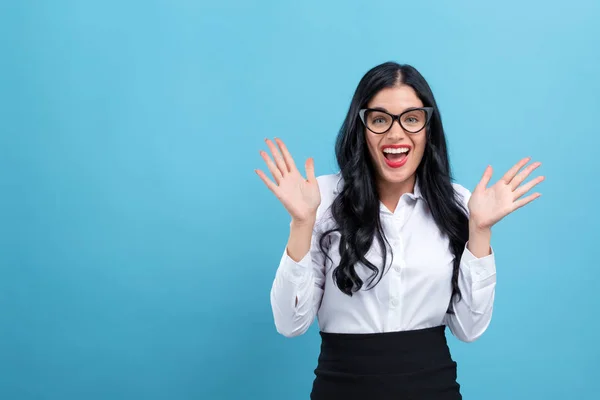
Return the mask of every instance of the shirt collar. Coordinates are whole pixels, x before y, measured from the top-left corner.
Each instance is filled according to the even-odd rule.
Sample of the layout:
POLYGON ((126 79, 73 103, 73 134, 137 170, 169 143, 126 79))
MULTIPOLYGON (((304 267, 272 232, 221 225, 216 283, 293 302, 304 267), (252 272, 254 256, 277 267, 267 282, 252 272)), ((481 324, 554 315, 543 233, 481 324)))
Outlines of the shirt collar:
MULTIPOLYGON (((419 179, 417 176, 415 183, 415 185, 413 193, 405 193, 407 194, 405 195, 414 200, 420 199, 424 199, 424 198, 421 191, 419 183, 419 179)), ((343 187, 343 178, 341 174, 342 173, 338 173, 338 178, 336 184, 334 188, 334 195, 335 195, 339 194, 343 187)))
POLYGON ((416 177, 414 189, 413 193, 406 193, 406 195, 410 198, 414 200, 421 199, 423 199, 423 196, 421 190, 420 191, 419 179, 420 178, 416 177))

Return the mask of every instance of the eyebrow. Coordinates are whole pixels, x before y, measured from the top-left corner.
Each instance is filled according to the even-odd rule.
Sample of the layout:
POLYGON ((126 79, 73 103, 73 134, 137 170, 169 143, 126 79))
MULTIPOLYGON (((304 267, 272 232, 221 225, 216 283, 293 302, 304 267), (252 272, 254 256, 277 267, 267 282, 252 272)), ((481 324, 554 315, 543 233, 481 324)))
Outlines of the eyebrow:
MULTIPOLYGON (((391 112, 386 109, 382 107, 369 107, 370 110, 375 110, 385 112, 391 114, 392 114, 391 112)), ((406 108, 399 114, 409 111, 422 108, 423 107, 417 106, 413 106, 411 107, 406 108)))
POLYGON ((389 113, 390 112, 386 109, 382 107, 370 107, 371 110, 374 110, 381 111, 389 113))

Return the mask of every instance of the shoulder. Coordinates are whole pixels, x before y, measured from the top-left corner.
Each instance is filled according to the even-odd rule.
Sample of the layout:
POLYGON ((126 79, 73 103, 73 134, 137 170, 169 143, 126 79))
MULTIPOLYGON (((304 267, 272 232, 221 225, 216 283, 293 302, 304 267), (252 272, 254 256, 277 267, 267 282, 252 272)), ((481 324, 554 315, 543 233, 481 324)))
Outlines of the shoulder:
POLYGON ((329 210, 333 202, 341 190, 343 185, 342 180, 341 173, 336 173, 334 174, 329 174, 317 176, 317 180, 321 197, 321 203, 317 212, 317 218, 322 220, 326 216, 330 214, 329 210))
POLYGON ((452 183, 453 186, 456 198, 466 209, 469 200, 471 196, 471 191, 464 186, 458 183, 452 183))
POLYGON ((331 174, 321 175, 316 178, 317 180, 321 196, 321 206, 329 207, 337 195, 341 190, 343 185, 342 180, 341 173, 331 174))
POLYGON ((466 197, 470 197, 471 193, 471 191, 461 184, 457 183, 453 183, 452 185, 454 189, 455 193, 456 193, 461 196, 466 197))
POLYGON ((328 194, 329 192, 337 194, 341 189, 342 180, 341 173, 336 173, 334 174, 329 174, 317 176, 316 180, 317 179, 321 193, 322 194, 328 194))

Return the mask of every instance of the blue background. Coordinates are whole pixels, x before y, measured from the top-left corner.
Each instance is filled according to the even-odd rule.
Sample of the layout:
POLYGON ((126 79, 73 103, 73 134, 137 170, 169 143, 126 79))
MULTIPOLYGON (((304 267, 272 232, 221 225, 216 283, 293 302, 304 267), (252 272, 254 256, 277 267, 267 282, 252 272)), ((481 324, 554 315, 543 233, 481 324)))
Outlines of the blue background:
POLYGON ((415 1, 325 2, 139 1, 3 1, 0 11, 0 399, 307 399, 319 348, 316 325, 304 336, 289 340, 275 333, 268 293, 287 237, 290 218, 252 170, 264 167, 258 153, 265 137, 283 137, 300 164, 309 156, 315 157, 317 174, 336 172, 332 145, 357 83, 366 70, 388 59, 413 64, 428 78, 442 110, 456 180, 472 190, 489 162, 495 169, 494 181, 524 155, 543 162, 542 198, 496 225, 493 236, 498 268, 498 291, 493 323, 482 339, 470 345, 449 339, 466 399, 596 399, 600 354, 598 341, 599 273, 597 264, 599 111, 600 5, 594 1, 419 2, 415 1))

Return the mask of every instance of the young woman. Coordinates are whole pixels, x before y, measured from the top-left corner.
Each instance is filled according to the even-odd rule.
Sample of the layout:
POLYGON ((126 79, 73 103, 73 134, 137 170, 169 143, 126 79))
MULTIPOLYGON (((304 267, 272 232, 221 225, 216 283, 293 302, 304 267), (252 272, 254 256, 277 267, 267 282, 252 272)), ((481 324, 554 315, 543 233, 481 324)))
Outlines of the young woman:
POLYGON ((489 165, 472 193, 452 180, 441 116, 428 83, 414 67, 388 62, 373 68, 360 81, 338 136, 335 149, 340 173, 315 177, 313 159, 306 161, 306 180, 299 171, 282 140, 265 140, 273 157, 260 151, 273 179, 260 170, 255 171, 291 215, 290 235, 274 279, 271 294, 272 308, 277 331, 288 337, 304 334, 317 316, 321 335, 321 349, 311 395, 311 399, 461 399, 455 364, 446 343, 445 327, 460 340, 471 343, 483 334, 491 320, 496 285, 496 266, 490 242, 492 226, 507 215, 539 197, 539 193, 524 196, 543 180, 542 176, 521 185, 540 163, 526 158, 517 163, 495 184, 488 186, 493 170, 489 165))

